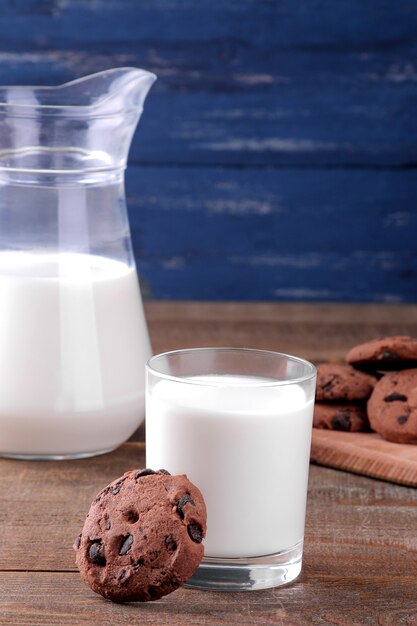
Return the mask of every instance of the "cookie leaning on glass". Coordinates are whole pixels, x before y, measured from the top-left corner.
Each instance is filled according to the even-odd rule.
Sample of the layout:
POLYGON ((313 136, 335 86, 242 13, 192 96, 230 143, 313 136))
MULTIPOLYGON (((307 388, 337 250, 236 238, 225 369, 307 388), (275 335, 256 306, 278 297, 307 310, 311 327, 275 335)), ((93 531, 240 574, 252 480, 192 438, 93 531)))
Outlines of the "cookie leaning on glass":
POLYGON ((172 476, 165 470, 154 471, 149 469, 130 471, 111 483, 98 494, 92 503, 81 534, 75 542, 76 562, 83 580, 93 591, 113 601, 122 602, 155 600, 173 591, 185 583, 196 570, 204 555, 203 539, 206 531, 206 507, 201 493, 184 475, 172 476))

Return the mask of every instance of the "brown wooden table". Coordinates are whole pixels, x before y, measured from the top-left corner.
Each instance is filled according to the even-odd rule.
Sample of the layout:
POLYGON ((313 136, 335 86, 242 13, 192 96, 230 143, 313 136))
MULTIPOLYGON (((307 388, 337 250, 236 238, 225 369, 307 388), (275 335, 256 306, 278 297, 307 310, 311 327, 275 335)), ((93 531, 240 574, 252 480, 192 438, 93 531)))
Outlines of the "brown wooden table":
MULTIPOLYGON (((0 459, 0 625, 105 624, 110 626, 134 624, 181 625, 233 624, 294 626, 316 624, 402 626, 417 625, 417 490, 321 467, 311 465, 303 572, 298 580, 288 587, 245 593, 214 593, 182 589, 154 603, 119 605, 105 601, 83 585, 74 565, 73 540, 80 530, 91 499, 103 485, 129 468, 144 466, 143 430, 134 439, 111 454, 89 460, 61 462, 26 462, 0 459)), ((290 352, 314 360, 341 357, 346 349, 356 342, 378 335, 409 333, 417 335, 417 307, 394 305, 332 305, 149 303, 146 308, 155 351, 191 346, 226 345, 266 348, 290 352)))

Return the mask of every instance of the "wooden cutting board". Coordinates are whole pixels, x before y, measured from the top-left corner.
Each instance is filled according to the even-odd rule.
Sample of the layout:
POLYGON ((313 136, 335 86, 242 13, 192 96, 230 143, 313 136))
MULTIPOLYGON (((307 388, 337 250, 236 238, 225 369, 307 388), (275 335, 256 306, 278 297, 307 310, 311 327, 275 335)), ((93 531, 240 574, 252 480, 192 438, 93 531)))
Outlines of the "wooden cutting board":
POLYGON ((391 443, 384 440, 378 435, 374 433, 355 433, 313 429, 311 460, 315 463, 397 483, 410 486, 417 487, 417 445, 391 443))

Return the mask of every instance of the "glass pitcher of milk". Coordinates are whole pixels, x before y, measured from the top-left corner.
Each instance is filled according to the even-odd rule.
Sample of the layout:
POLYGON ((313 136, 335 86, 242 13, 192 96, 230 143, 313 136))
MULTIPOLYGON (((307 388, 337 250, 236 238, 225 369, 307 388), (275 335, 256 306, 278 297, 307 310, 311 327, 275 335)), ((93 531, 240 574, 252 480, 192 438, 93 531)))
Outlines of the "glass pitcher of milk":
POLYGON ((132 248, 124 191, 124 171, 131 140, 142 111, 144 99, 156 77, 149 72, 133 68, 119 68, 102 72, 56 87, 0 87, 0 455, 19 458, 77 458, 107 452, 124 442, 144 419, 144 366, 151 352, 132 248))

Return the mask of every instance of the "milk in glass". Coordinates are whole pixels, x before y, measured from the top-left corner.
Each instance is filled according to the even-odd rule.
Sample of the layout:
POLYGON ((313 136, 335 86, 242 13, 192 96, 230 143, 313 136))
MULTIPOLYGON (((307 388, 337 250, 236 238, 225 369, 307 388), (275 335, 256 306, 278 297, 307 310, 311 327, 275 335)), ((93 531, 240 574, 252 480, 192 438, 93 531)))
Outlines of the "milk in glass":
POLYGON ((207 375, 173 380, 161 379, 148 391, 146 400, 147 466, 155 469, 164 468, 173 473, 185 473, 201 490, 207 506, 207 533, 205 541, 205 556, 232 558, 274 554, 291 548, 303 540, 313 406, 313 398, 307 399, 304 389, 298 384, 273 383, 270 379, 249 376, 207 375))

